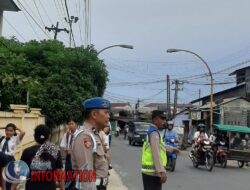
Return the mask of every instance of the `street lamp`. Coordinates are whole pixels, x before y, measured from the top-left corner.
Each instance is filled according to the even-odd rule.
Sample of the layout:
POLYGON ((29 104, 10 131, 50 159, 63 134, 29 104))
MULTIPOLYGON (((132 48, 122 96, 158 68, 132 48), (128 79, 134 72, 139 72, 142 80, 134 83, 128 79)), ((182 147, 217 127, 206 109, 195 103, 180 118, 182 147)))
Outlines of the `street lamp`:
POLYGON ((205 65, 208 70, 210 77, 210 133, 212 132, 213 116, 213 78, 212 73, 210 68, 206 62, 202 57, 195 53, 191 51, 180 49, 168 49, 167 52, 168 53, 185 52, 192 54, 199 58, 205 65))
POLYGON ((110 48, 117 47, 125 48, 129 49, 133 49, 133 46, 131 45, 121 44, 117 44, 119 45, 112 45, 104 48, 97 53, 97 55, 98 55, 105 50, 110 48))

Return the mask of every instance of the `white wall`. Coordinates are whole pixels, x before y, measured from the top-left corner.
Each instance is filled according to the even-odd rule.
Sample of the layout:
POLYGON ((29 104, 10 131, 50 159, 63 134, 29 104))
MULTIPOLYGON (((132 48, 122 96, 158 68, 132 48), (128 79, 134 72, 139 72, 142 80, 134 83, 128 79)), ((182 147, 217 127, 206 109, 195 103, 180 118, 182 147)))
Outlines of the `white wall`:
POLYGON ((2 35, 3 21, 3 12, 4 11, 0 10, 0 38, 2 35))

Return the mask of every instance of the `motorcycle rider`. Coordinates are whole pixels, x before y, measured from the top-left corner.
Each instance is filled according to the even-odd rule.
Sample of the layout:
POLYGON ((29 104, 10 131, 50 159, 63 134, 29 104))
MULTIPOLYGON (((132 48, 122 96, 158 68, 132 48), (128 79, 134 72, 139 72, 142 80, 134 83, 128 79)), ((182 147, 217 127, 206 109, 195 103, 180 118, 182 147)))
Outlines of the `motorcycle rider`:
POLYGON ((199 146, 199 142, 204 139, 208 139, 208 136, 205 131, 205 125, 203 124, 199 124, 198 126, 198 130, 199 131, 195 132, 193 140, 194 141, 193 150, 194 153, 197 154, 197 150, 199 146))
POLYGON ((178 137, 177 132, 173 130, 174 126, 174 125, 173 121, 168 121, 167 124, 167 128, 164 134, 164 142, 166 147, 168 160, 168 164, 167 164, 166 168, 170 169, 170 171, 174 171, 175 166, 175 162, 173 166, 172 164, 173 164, 172 160, 173 158, 176 159, 178 153, 179 155, 180 151, 177 147, 175 143, 178 143, 178 137), (176 153, 174 154, 172 156, 172 153, 176 153))
POLYGON ((206 139, 208 139, 208 136, 205 131, 205 125, 203 124, 199 124, 198 127, 198 131, 195 132, 193 140, 196 141, 202 132, 203 133, 204 133, 206 139))
POLYGON ((173 130, 174 126, 174 125, 173 121, 168 121, 167 125, 167 129, 164 135, 164 139, 165 145, 166 145, 170 143, 178 143, 178 137, 177 132, 173 130), (171 139, 174 139, 174 142, 171 142, 171 139))

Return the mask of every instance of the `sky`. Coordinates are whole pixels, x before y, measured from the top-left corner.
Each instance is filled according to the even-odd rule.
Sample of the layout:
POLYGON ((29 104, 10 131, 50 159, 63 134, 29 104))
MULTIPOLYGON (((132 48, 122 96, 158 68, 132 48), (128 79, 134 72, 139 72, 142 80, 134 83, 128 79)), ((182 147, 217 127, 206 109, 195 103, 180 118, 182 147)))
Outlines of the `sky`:
MULTIPOLYGON (((227 75, 239 68, 249 66, 250 54, 250 15, 249 10, 250 0, 222 0, 218 1, 210 0, 91 0, 90 12, 91 34, 91 42, 97 50, 116 44, 126 44, 135 46, 133 50, 118 47, 106 50, 100 54, 99 58, 104 60, 109 73, 109 80, 104 96, 114 102, 129 102, 133 104, 139 99, 143 105, 153 102, 166 102, 166 75, 170 75, 171 81, 179 79, 184 82, 178 94, 178 103, 187 103, 199 97, 199 88, 202 96, 209 95, 210 90, 209 85, 211 78, 204 76, 208 71, 202 62, 195 56, 184 52, 172 53, 166 53, 166 49, 173 48, 190 50, 201 56, 208 64, 214 74, 214 80, 215 84, 214 91, 217 92, 235 86, 235 77, 227 75)), ((59 20, 61 28, 68 27, 64 20, 66 14, 63 0, 22 0, 20 4, 33 16, 40 26, 40 28, 33 22, 25 11, 4 13, 3 35, 6 37, 15 36, 21 41, 48 39, 41 28, 55 24, 59 20), (28 23, 24 13, 25 13, 30 23, 28 23)), ((67 0, 69 7, 69 14, 79 17, 79 21, 73 25, 73 32, 77 46, 84 45, 84 0, 67 0)), ((57 36, 67 47, 69 44, 69 34, 61 32, 57 36)), ((173 101, 173 90, 171 90, 171 101, 173 101)), ((15 0, 21 9, 21 5, 15 0)), ((170 89, 174 89, 173 83, 170 89)), ((48 34, 52 38, 53 34, 48 34)))

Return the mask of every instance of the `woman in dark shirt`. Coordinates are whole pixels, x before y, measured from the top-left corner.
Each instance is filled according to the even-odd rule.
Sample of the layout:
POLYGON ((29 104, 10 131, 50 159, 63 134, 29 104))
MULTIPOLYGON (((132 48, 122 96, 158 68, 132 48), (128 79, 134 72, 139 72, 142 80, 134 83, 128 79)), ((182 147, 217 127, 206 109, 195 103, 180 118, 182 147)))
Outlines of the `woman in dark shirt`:
MULTIPOLYGON (((27 163, 30 169, 30 177, 28 181, 26 182, 25 189, 28 190, 56 190, 56 183, 54 180, 46 181, 46 178, 41 177, 39 181, 32 180, 32 170, 33 172, 46 171, 50 171, 61 170, 63 167, 61 156, 59 150, 59 148, 54 144, 50 142, 49 141, 50 134, 50 130, 47 126, 43 125, 39 125, 35 128, 35 132, 34 136, 35 140, 38 144, 28 148, 24 150, 23 155, 22 153, 21 160, 22 160, 27 163)), ((64 190, 64 183, 65 182, 61 181, 59 182, 60 190, 64 190)))

